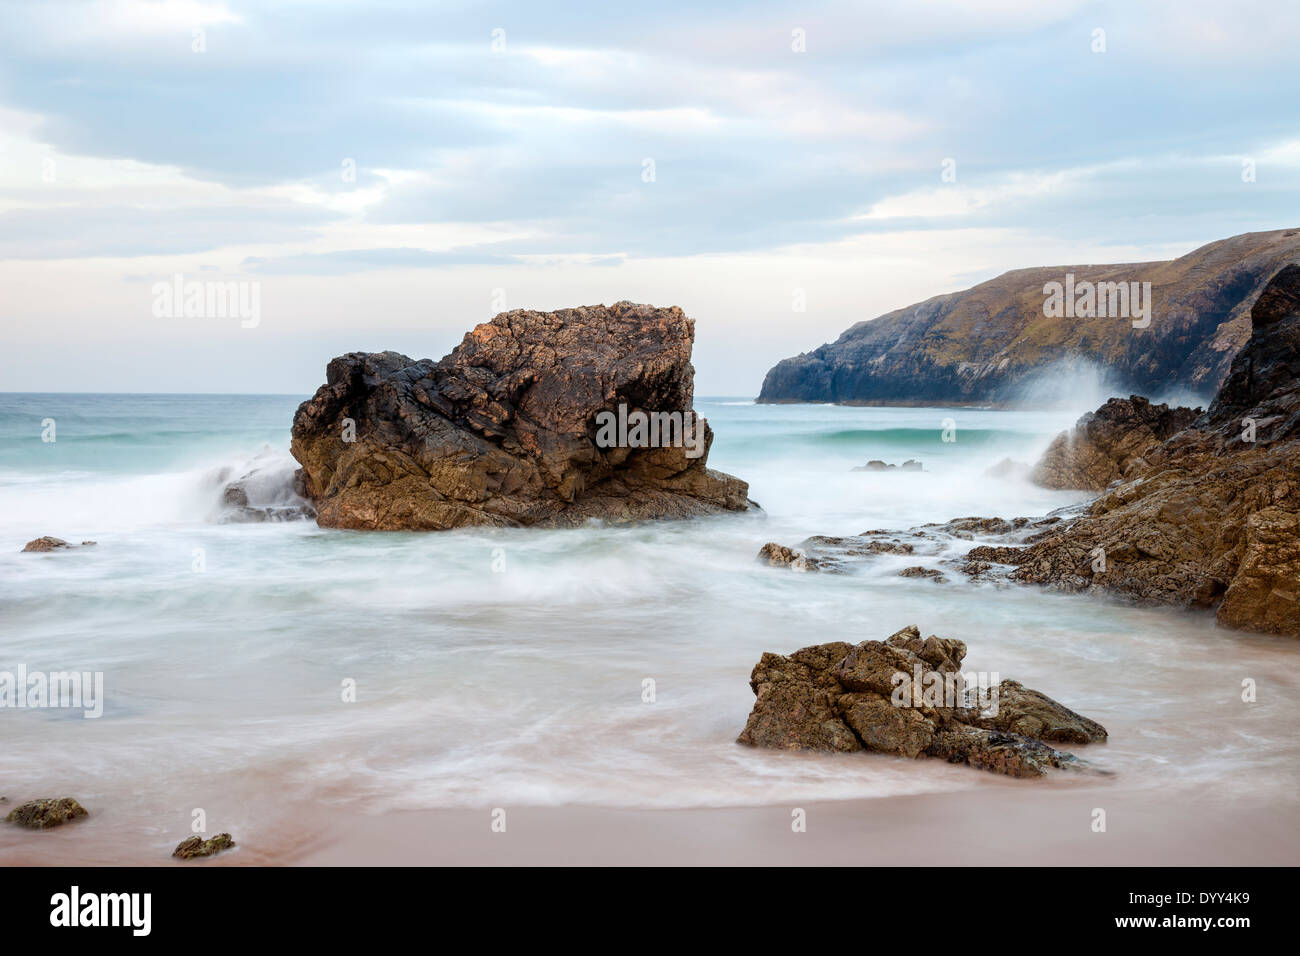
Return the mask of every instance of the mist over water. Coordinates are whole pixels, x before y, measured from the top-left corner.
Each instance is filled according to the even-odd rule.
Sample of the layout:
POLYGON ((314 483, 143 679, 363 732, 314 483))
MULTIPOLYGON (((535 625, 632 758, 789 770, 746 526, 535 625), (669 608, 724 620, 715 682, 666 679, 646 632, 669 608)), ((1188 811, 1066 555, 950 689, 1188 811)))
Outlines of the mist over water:
POLYGON ((1216 630, 1211 616, 969 582, 951 571, 947 586, 896 576, 914 557, 879 556, 848 575, 793 574, 754 562, 764 541, 794 545, 809 535, 896 529, 968 515, 1033 516, 1080 502, 1080 496, 985 474, 1001 458, 1032 462, 1053 436, 1099 402, 1087 393, 1074 406, 1019 410, 760 405, 737 399, 697 399, 716 436, 708 464, 746 479, 763 511, 704 520, 570 530, 468 530, 436 534, 329 532, 310 522, 222 524, 220 482, 256 465, 267 480, 254 494, 272 504, 292 489, 287 430, 299 398, 280 396, 0 396, 0 669, 104 671, 106 703, 98 721, 69 710, 1 710, 0 792, 13 799, 70 793, 109 816, 122 832, 169 850, 200 806, 216 828, 262 837, 297 806, 319 802, 367 810, 572 804, 629 807, 729 806, 1011 786, 1016 783, 936 761, 769 753, 734 744, 752 703, 748 674, 761 653, 835 640, 879 639, 910 623, 969 644, 968 667, 1015 678, 1106 724, 1112 740, 1083 754, 1128 788, 1294 799, 1298 695, 1293 669, 1278 667, 1291 642, 1216 630), (52 555, 18 554, 24 542, 43 533, 98 546, 52 555), (852 472, 870 459, 922 461, 924 472, 852 472), (1241 719, 1240 680, 1258 679, 1261 697, 1241 719), (57 421, 57 442, 40 441, 44 418, 57 421), (342 681, 356 681, 356 703, 341 701, 342 681), (654 682, 654 703, 642 700, 646 679, 654 682), (941 440, 948 419, 957 440, 941 440))

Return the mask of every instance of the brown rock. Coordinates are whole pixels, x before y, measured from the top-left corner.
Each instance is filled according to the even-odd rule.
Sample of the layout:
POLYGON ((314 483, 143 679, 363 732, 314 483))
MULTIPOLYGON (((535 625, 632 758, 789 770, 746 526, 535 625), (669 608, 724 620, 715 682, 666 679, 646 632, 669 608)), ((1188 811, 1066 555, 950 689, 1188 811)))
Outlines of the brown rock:
POLYGON ((1081 744, 1103 741, 1108 737, 1106 729, 1100 724, 1069 709, 1038 691, 1026 688, 1014 680, 1002 680, 998 687, 996 699, 996 716, 973 715, 962 717, 965 722, 984 729, 1002 731, 1045 741, 1081 744))
POLYGON ((73 797, 45 798, 29 801, 17 807, 6 816, 6 821, 30 828, 43 830, 62 825, 82 817, 88 816, 88 812, 73 797))
POLYGON ((1052 769, 1070 769, 1078 763, 1076 758, 1029 737, 957 724, 954 728, 936 735, 926 751, 927 755, 1018 778, 1032 778, 1043 777, 1052 769))
POLYGON ((1104 490, 1113 482, 1122 480, 1146 466, 1144 456, 1171 436, 1189 426, 1203 410, 1152 404, 1142 396, 1132 396, 1128 399, 1112 398, 1097 410, 1081 417, 1073 430, 1057 436, 1030 474, 1033 481, 1046 487, 1059 489, 1104 490))
POLYGON ((804 648, 787 657, 766 652, 752 671, 750 685, 756 696, 756 703, 737 742, 749 745, 791 750, 803 749, 848 752, 861 750, 863 746, 835 712, 834 703, 844 693, 829 671, 847 653, 851 646, 842 642, 804 648))
POLYGON ((788 567, 793 570, 802 572, 819 570, 819 562, 800 551, 783 546, 775 542, 769 542, 760 549, 757 560, 773 567, 788 567))
POLYGON ((207 840, 197 835, 192 836, 180 842, 175 849, 172 856, 182 859, 192 859, 212 856, 236 845, 230 833, 221 833, 207 840))
POLYGON ((1083 743, 1106 738, 1102 726, 1015 682, 1005 680, 998 688, 997 708, 980 715, 959 701, 929 702, 921 686, 941 681, 959 692, 962 681, 957 671, 967 651, 964 642, 932 636, 922 639, 919 629, 910 625, 884 641, 868 641, 858 644, 832 643, 804 648, 787 657, 765 652, 750 678, 756 701, 738 742, 755 746, 847 752, 866 750, 912 758, 926 755, 1020 777, 1042 776, 1052 768, 1082 768, 1077 758, 1047 746, 1042 739, 1067 740, 1083 743), (897 674, 906 674, 908 682, 895 680, 897 674), (913 683, 919 670, 922 684, 913 683))
POLYGON ((1207 415, 1144 454, 1142 465, 1129 471, 1125 482, 1099 497, 1084 516, 1028 545, 1010 577, 1073 592, 1100 586, 1140 602, 1217 608, 1220 623, 1241 629, 1300 636, 1300 559, 1295 542, 1300 510, 1300 265, 1280 270, 1254 304, 1252 336, 1236 358, 1207 415))
POLYGON ((77 547, 84 547, 96 545, 96 541, 82 541, 79 546, 53 536, 42 536, 27 543, 21 552, 49 552, 73 549, 77 547))
POLYGON ((675 433, 657 447, 601 447, 597 414, 619 410, 678 416, 683 425, 693 424, 693 367, 689 364, 695 324, 678 309, 620 303, 544 313, 520 310, 501 314, 471 331, 454 351, 440 361, 416 361, 394 352, 347 354, 329 363, 326 385, 299 408, 294 420, 291 451, 302 466, 302 489, 314 503, 321 526, 361 529, 443 529, 472 525, 572 527, 592 519, 618 522, 687 517, 747 509, 747 483, 706 467, 712 432, 701 418, 698 445, 675 433))

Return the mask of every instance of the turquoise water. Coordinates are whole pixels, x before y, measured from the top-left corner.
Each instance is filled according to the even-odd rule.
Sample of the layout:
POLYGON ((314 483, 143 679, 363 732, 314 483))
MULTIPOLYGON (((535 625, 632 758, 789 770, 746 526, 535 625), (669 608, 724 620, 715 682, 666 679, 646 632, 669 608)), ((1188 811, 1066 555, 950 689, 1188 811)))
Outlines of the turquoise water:
POLYGON ((269 842, 297 804, 383 809, 573 804, 637 807, 724 806, 1006 786, 996 778, 939 763, 779 754, 734 745, 753 699, 746 680, 760 654, 830 640, 881 638, 907 624, 968 642, 970 667, 1017 678, 1108 724, 1113 739, 1093 758, 1131 786, 1292 799, 1299 694, 1283 641, 1217 631, 1211 617, 955 580, 946 586, 896 576, 912 559, 884 556, 847 576, 790 574, 754 563, 761 544, 979 515, 1040 515, 1079 498, 984 473, 1003 456, 1029 461, 1083 410, 893 409, 754 405, 739 398, 696 401, 717 434, 709 465, 745 477, 763 511, 698 521, 564 531, 470 530, 438 534, 331 532, 309 522, 222 524, 221 480, 256 464, 275 479, 265 495, 285 494, 293 472, 287 433, 299 396, 0 395, 0 669, 103 671, 106 703, 99 720, 64 710, 1 710, 0 792, 13 797, 70 792, 99 809, 133 845, 169 850, 200 806, 214 827, 269 842), (94 548, 52 555, 18 554, 24 542, 40 534, 99 542, 94 548), (1236 689, 1245 674, 1270 684, 1243 724, 1236 689), (871 458, 922 461, 925 472, 852 472, 871 458), (56 442, 42 442, 42 420, 55 420, 56 442), (343 700, 344 682, 355 682, 355 702, 343 700))

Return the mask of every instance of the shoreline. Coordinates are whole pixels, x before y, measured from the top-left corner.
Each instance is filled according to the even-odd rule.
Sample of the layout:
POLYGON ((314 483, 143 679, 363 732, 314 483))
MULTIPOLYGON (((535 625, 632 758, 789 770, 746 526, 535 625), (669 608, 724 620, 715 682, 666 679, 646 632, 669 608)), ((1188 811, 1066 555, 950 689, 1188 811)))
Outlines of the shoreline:
POLYGON ((1000 785, 977 790, 807 803, 805 832, 792 832, 792 806, 781 804, 733 808, 631 809, 577 806, 508 808, 505 832, 492 832, 493 808, 404 810, 366 816, 339 808, 319 808, 295 817, 294 824, 274 827, 275 841, 236 840, 237 847, 208 860, 183 863, 145 850, 114 854, 85 846, 87 820, 45 833, 32 833, 22 847, 0 847, 0 864, 7 866, 82 865, 197 866, 639 865, 940 866, 1013 865, 1147 866, 1293 865, 1300 854, 1300 834, 1293 828, 1296 806, 1214 798, 1202 801, 1193 793, 1151 799, 1155 790, 1122 790, 1103 784, 1048 785, 999 781, 1000 785), (1106 810, 1107 832, 1092 830, 1095 809, 1106 810), (40 843, 48 839, 59 854, 43 853, 40 843), (55 858, 75 850, 78 859, 55 858))

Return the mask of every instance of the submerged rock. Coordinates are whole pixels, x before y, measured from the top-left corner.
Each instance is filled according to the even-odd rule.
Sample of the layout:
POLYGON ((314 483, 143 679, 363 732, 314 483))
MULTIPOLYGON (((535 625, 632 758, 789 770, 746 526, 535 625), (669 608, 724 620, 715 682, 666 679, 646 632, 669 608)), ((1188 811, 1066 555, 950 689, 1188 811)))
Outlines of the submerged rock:
POLYGON ((43 830, 62 825, 82 817, 87 817, 88 813, 75 798, 68 797, 62 798, 45 798, 33 800, 20 805, 10 812, 6 817, 6 821, 30 828, 43 830))
POLYGON ((748 509, 747 483, 706 467, 712 431, 693 411, 692 322, 680 309, 621 303, 544 313, 520 310, 501 314, 468 333, 461 344, 441 361, 414 360, 394 352, 350 353, 328 363, 327 383, 295 413, 291 451, 302 466, 302 486, 316 508, 319 525, 338 528, 438 530, 470 525, 571 527, 593 519, 614 522, 707 515, 748 509), (659 439, 627 429, 614 445, 601 432, 600 413, 619 416, 654 415, 659 439))
POLYGON ((781 749, 850 752, 865 750, 912 758, 928 756, 1018 777, 1041 777, 1054 768, 1083 769, 1086 765, 1073 755, 1056 750, 1043 741, 1086 743, 1107 739, 1103 726, 1016 682, 1005 680, 993 687, 980 687, 973 697, 960 671, 967 649, 962 641, 922 635, 911 625, 883 641, 865 641, 855 646, 841 642, 805 647, 788 656, 765 652, 751 674, 750 686, 757 698, 738 743, 781 749))
POLYGON ((211 856, 236 846, 230 833, 221 833, 207 840, 197 835, 189 837, 177 845, 172 856, 182 859, 190 859, 211 856))
POLYGON ((78 547, 94 546, 98 542, 92 541, 82 541, 80 545, 72 544, 62 539, 51 536, 43 536, 28 542, 23 548, 21 552, 49 552, 74 549, 78 547))
POLYGON ((923 467, 921 462, 912 459, 908 459, 900 465, 885 462, 881 460, 871 460, 863 466, 858 466, 850 470, 855 472, 900 470, 905 471, 922 471, 923 467))

